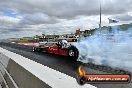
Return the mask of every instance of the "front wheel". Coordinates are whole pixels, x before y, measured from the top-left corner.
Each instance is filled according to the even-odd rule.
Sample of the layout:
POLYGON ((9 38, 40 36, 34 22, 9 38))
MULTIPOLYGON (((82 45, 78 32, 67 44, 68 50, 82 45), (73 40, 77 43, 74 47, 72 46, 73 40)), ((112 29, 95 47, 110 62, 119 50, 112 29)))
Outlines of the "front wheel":
POLYGON ((36 48, 34 46, 32 50, 34 53, 36 50, 36 48))
POLYGON ((33 47, 32 51, 35 52, 40 52, 42 50, 38 47, 33 47))

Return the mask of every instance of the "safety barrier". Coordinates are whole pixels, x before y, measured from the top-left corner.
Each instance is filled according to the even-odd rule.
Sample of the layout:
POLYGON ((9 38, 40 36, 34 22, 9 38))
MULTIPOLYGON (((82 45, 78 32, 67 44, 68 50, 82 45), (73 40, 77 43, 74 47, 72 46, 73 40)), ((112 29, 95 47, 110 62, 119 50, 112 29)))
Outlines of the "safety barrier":
MULTIPOLYGON (((5 73, 6 74, 2 73, 2 70, 0 70, 0 74, 2 78, 4 84, 6 88, 11 88, 7 85, 9 84, 7 83, 4 77, 4 75, 7 75, 10 80, 11 81, 13 86, 15 87, 13 88, 19 88, 14 80, 11 76, 10 74, 6 69, 2 62, 0 60, 0 67, 2 68, 5 73)), ((3 86, 3 85, 2 84, 2 86, 3 86)))

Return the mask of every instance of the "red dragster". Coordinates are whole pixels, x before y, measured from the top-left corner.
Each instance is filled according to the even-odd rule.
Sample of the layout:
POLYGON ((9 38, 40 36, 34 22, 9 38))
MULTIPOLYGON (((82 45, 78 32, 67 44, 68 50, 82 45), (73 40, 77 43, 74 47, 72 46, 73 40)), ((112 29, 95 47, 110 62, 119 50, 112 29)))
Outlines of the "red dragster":
POLYGON ((79 52, 77 48, 73 45, 67 43, 66 40, 62 40, 61 42, 55 43, 46 43, 41 45, 41 43, 39 46, 33 47, 33 51, 36 52, 34 51, 45 52, 61 55, 68 56, 73 59, 76 60, 77 60, 78 56, 79 56, 79 52))

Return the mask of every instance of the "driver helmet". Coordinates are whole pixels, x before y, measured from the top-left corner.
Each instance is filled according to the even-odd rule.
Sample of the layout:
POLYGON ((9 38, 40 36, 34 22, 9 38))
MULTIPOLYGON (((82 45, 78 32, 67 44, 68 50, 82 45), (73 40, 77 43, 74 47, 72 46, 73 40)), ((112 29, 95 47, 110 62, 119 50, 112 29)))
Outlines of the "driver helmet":
POLYGON ((67 44, 69 43, 65 40, 62 40, 62 43, 67 44))

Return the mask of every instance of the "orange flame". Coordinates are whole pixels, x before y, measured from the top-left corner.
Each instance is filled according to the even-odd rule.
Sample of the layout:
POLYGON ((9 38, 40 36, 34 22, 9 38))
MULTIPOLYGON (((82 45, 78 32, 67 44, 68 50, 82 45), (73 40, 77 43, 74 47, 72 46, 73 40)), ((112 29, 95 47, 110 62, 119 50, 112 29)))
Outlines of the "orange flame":
POLYGON ((84 76, 86 73, 86 71, 81 67, 83 66, 79 66, 78 71, 80 76, 84 76))

